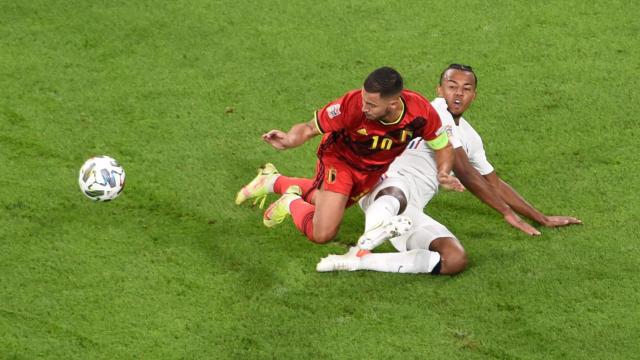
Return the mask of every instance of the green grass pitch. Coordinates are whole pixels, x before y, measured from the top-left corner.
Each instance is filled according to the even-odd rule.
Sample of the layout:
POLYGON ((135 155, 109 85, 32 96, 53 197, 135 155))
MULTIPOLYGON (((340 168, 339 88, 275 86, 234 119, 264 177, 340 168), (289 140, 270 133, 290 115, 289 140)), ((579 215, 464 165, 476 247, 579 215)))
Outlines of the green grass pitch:
POLYGON ((638 182, 640 40, 639 3, 631 1, 462 1, 458 2, 316 1, 4 1, 0 6, 0 359, 329 359, 519 359, 582 358, 631 359, 640 353, 638 182), (337 240, 323 247, 304 240, 290 221, 275 229, 264 229, 259 209, 232 204, 236 191, 268 160, 286 174, 312 176, 317 142, 286 152, 277 152, 259 140, 263 132, 309 119, 314 110, 360 84, 372 69, 389 64, 403 73, 408 87, 432 98, 440 70, 452 61, 473 65, 479 77, 478 98, 466 116, 485 139, 488 156, 502 176, 543 212, 581 217, 585 225, 555 230, 542 229, 542 237, 532 239, 509 228, 499 216, 468 194, 441 194, 426 210, 460 237, 471 259, 468 270, 455 278, 366 272, 317 274, 314 270, 319 258, 353 244, 363 228, 363 216, 356 207, 348 211, 337 240), (77 188, 77 171, 84 160, 99 153, 117 158, 128 172, 125 193, 112 203, 92 203, 77 188))

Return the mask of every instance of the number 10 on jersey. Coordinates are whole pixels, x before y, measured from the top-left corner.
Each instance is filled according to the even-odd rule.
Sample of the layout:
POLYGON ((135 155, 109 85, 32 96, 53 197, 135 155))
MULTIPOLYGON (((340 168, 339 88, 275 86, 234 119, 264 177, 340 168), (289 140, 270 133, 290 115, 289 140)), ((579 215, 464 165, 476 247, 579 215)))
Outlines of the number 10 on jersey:
POLYGON ((375 135, 371 137, 373 141, 371 146, 370 149, 374 149, 387 150, 391 149, 392 143, 393 143, 392 139, 384 137, 383 137, 381 141, 380 140, 380 136, 375 135))
MULTIPOLYGON (((370 149, 390 150, 393 144, 393 140, 384 136, 380 141, 380 136, 374 135, 372 138, 372 143, 370 149)), ((401 143, 405 143, 408 137, 411 137, 412 133, 413 132, 404 130, 402 132, 401 143)))

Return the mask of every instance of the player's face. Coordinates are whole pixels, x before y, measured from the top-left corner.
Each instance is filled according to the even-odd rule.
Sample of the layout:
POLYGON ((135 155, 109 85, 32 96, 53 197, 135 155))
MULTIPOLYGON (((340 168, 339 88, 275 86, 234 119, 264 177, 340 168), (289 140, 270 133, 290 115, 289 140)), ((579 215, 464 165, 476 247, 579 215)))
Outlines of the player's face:
POLYGON ((370 93, 364 90, 361 91, 362 97, 362 111, 367 119, 376 121, 383 120, 393 120, 386 118, 395 113, 400 101, 398 97, 381 97, 379 93, 370 93))
POLYGON ((438 95, 444 98, 447 103, 449 111, 453 116, 461 116, 471 104, 475 98, 476 94, 476 87, 474 75, 470 72, 456 69, 450 69, 446 71, 442 82, 437 89, 438 95))

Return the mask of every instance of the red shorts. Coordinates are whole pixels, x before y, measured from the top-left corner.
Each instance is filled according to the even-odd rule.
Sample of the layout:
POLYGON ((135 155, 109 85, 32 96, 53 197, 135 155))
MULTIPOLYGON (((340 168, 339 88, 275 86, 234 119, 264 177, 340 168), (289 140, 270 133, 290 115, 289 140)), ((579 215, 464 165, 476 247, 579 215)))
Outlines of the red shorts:
POLYGON ((379 171, 362 171, 355 169, 336 157, 331 155, 325 155, 317 161, 316 173, 314 183, 314 187, 320 189, 339 193, 349 197, 348 206, 350 206, 358 201, 361 197, 365 195, 373 189, 386 169, 382 169, 379 171))

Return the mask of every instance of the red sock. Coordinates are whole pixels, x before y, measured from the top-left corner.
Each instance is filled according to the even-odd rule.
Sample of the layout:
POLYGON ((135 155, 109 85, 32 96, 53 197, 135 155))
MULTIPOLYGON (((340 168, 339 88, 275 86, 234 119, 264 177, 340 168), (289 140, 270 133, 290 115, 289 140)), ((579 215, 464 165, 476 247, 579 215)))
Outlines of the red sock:
POLYGON ((290 203, 290 211, 294 222, 296 226, 309 240, 313 240, 313 219, 315 211, 315 206, 308 203, 301 199, 297 199, 290 203))
POLYGON ((288 187, 293 185, 297 185, 301 188, 303 197, 307 192, 313 189, 313 179, 299 178, 287 177, 281 174, 276 180, 273 187, 275 193, 280 194, 284 194, 288 187))

